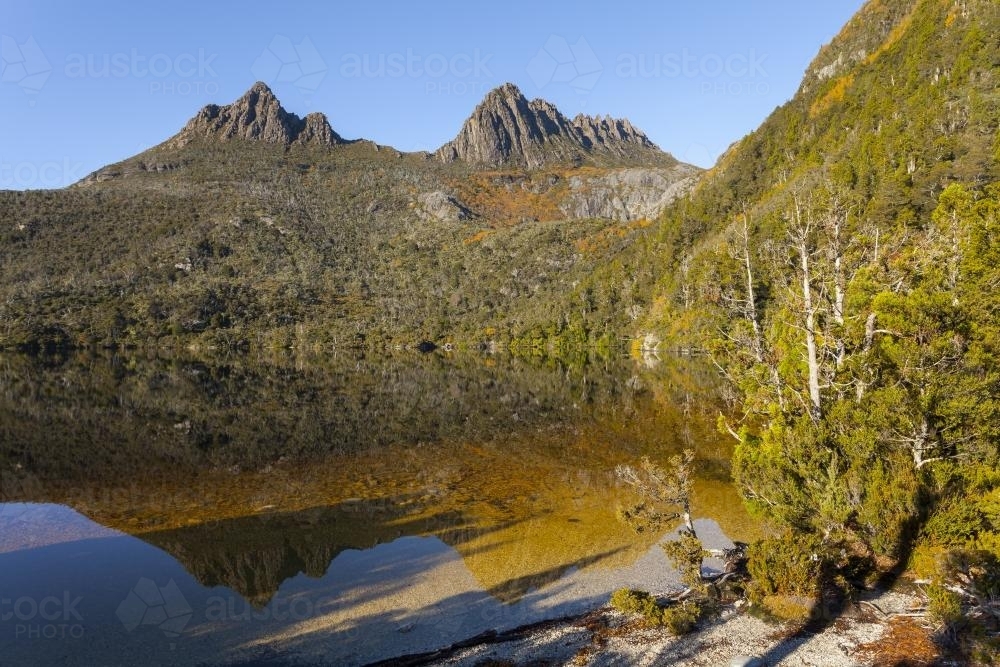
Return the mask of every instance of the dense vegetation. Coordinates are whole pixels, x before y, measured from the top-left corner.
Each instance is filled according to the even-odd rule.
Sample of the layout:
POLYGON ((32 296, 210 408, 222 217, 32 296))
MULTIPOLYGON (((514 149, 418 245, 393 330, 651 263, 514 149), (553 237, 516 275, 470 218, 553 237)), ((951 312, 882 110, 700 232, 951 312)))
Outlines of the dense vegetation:
POLYGON ((457 165, 444 166, 421 155, 405 155, 364 141, 331 148, 211 141, 191 143, 181 149, 160 148, 106 169, 85 184, 61 192, 0 192, 0 347, 98 347, 304 348, 384 347, 429 341, 470 346, 515 343, 530 346, 556 341, 565 348, 602 339, 606 348, 645 306, 656 274, 653 265, 630 262, 622 251, 643 233, 648 223, 618 223, 605 220, 553 221, 557 196, 577 169, 554 168, 526 179, 518 174, 475 175, 457 165), (420 209, 420 194, 455 189, 485 213, 481 216, 434 216, 420 209))
POLYGON ((748 503, 787 534, 755 547, 750 568, 778 580, 758 581, 759 598, 779 609, 781 596, 821 595, 821 580, 845 593, 900 564, 928 582, 931 612, 950 630, 965 627, 996 637, 1000 588, 1000 430, 1000 313, 995 295, 1000 276, 1000 104, 997 55, 1000 51, 1000 5, 989 1, 872 1, 818 57, 797 95, 725 156, 692 197, 667 213, 657 236, 671 262, 647 326, 669 341, 683 340, 708 350, 731 385, 739 419, 720 423, 738 439, 734 475, 748 503))

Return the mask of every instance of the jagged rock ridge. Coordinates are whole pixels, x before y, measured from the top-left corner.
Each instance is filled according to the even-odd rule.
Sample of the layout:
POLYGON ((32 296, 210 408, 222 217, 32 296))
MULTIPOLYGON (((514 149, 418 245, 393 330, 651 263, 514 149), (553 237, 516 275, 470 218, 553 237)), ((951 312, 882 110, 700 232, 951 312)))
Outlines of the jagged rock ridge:
POLYGON ((296 143, 305 144, 334 145, 346 143, 331 127, 325 115, 321 113, 312 113, 303 118, 286 111, 266 84, 258 81, 241 97, 233 103, 223 106, 212 104, 208 105, 192 118, 180 132, 167 143, 171 147, 181 147, 195 139, 204 138, 222 140, 247 140, 286 145, 296 143))
POLYGON ((641 158, 670 158, 626 119, 603 118, 580 115, 569 121, 553 104, 541 99, 528 100, 515 85, 508 83, 491 91, 477 107, 456 138, 439 149, 435 155, 444 162, 459 160, 475 165, 494 167, 513 165, 535 168, 548 163, 568 162, 577 163, 593 158, 617 160, 635 160, 641 158))

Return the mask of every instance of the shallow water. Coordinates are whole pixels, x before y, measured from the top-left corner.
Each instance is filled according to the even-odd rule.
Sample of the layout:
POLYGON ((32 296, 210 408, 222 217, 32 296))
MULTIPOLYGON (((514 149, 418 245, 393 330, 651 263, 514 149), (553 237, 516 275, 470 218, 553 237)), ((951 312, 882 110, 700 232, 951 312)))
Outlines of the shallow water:
POLYGON ((714 374, 693 360, 529 362, 508 358, 425 355, 385 359, 236 358, 219 360, 82 357, 59 360, 0 357, 0 551, 0 651, 20 664, 75 664, 306 663, 361 664, 402 654, 433 650, 490 629, 502 629, 600 606, 621 585, 667 591, 677 582, 656 543, 669 535, 635 534, 617 519, 616 508, 631 499, 610 471, 645 455, 660 459, 691 446, 699 455, 693 505, 701 536, 712 545, 750 537, 755 532, 728 478, 729 443, 715 430, 714 374))

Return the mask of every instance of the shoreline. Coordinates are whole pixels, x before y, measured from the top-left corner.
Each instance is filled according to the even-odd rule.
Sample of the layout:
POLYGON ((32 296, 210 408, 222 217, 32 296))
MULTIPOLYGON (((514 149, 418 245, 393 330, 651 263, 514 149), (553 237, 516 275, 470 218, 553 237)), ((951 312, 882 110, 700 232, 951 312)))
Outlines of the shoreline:
POLYGON ((938 656, 929 654, 933 646, 927 636, 922 656, 913 654, 914 646, 900 647, 896 636, 900 631, 926 636, 907 613, 920 604, 914 595, 894 591, 870 593, 838 615, 805 623, 766 621, 737 604, 726 605, 719 616, 704 623, 690 635, 672 636, 665 628, 650 627, 607 606, 582 614, 530 624, 502 632, 490 631, 435 651, 406 655, 371 663, 367 667, 446 665, 453 666, 542 664, 600 667, 608 665, 676 665, 680 667, 735 665, 758 666, 810 665, 814 667, 866 667, 883 664, 892 659, 892 651, 901 649, 905 652, 896 657, 912 659, 909 664, 935 664, 938 656))

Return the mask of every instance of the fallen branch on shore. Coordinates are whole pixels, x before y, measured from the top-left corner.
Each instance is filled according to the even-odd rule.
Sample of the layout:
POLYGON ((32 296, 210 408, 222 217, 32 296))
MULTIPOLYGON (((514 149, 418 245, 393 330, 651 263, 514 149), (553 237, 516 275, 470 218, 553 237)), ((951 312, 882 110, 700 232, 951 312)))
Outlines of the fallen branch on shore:
POLYGON ((589 618, 600 616, 611 608, 605 607, 600 609, 554 619, 535 622, 504 631, 488 630, 475 636, 452 644, 446 647, 432 651, 401 656, 367 664, 365 667, 421 667, 451 657, 463 650, 474 647, 498 644, 524 639, 536 633, 565 625, 579 625, 589 618))

